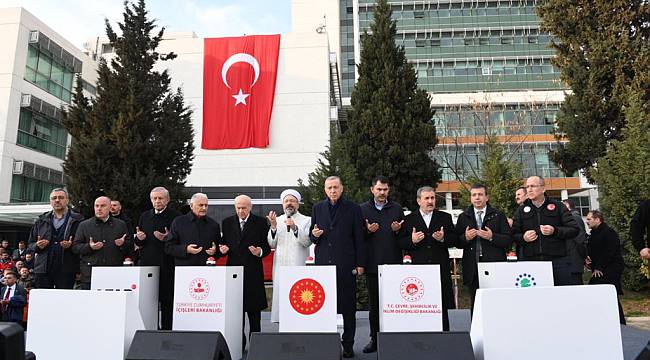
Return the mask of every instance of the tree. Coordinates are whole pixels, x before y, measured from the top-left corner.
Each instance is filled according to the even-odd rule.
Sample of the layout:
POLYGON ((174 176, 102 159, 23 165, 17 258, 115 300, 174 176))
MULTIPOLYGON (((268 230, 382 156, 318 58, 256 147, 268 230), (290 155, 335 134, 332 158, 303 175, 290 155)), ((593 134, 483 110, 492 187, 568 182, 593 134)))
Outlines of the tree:
MULTIPOLYGON (((650 116, 643 108, 642 95, 638 92, 630 91, 629 101, 630 105, 624 109, 627 127, 622 130, 624 140, 614 140, 608 146, 607 154, 599 160, 593 175, 599 187, 599 201, 607 223, 617 231, 627 253, 625 257, 626 263, 626 270, 624 274, 624 282, 626 286, 637 289, 643 285, 642 276, 639 270, 642 265, 638 253, 633 248, 629 234, 629 227, 630 221, 640 201, 646 199, 650 191, 650 116)), ((647 274, 647 260, 644 267, 647 274)))
POLYGON ((324 182, 327 177, 335 175, 340 177, 344 186, 344 195, 351 200, 357 202, 362 201, 366 193, 363 192, 362 188, 357 182, 355 173, 343 153, 340 136, 336 132, 332 132, 332 138, 329 147, 321 154, 321 158, 317 160, 317 167, 312 173, 308 174, 307 185, 302 179, 298 179, 299 188, 302 198, 301 213, 310 215, 314 204, 324 199, 324 182))
POLYGON ((191 169, 194 147, 191 117, 192 113, 184 104, 182 90, 171 91, 168 70, 160 72, 152 70, 157 61, 173 60, 176 54, 161 54, 156 51, 165 31, 162 27, 154 36, 155 21, 149 19, 144 1, 140 0, 137 4, 125 3, 123 21, 118 24, 122 34, 116 34, 106 19, 106 32, 115 54, 109 66, 105 60, 100 60, 98 71, 97 94, 94 99, 85 99, 78 79, 73 101, 64 118, 63 124, 72 136, 73 140, 63 167, 68 177, 68 185, 73 201, 84 214, 91 215, 94 198, 102 194, 121 200, 124 208, 136 215, 150 206, 148 191, 156 186, 165 186, 175 201, 185 200, 184 182, 191 169))
POLYGON ((474 184, 482 184, 486 186, 488 190, 490 205, 502 211, 509 216, 513 214, 517 206, 514 200, 514 194, 517 188, 522 185, 521 164, 514 162, 507 157, 505 146, 497 141, 496 137, 490 134, 486 138, 484 156, 478 176, 472 176, 467 177, 461 187, 461 204, 470 206, 469 188, 474 184))
POLYGON ((370 33, 364 32, 361 41, 361 58, 358 67, 359 77, 351 96, 352 109, 348 115, 348 127, 342 136, 344 154, 349 157, 349 163, 356 172, 357 183, 369 186, 372 178, 377 175, 384 175, 392 181, 391 198, 412 209, 417 207, 415 197, 416 189, 425 185, 435 186, 440 181, 440 172, 436 163, 432 158, 432 151, 437 142, 435 126, 432 121, 434 112, 427 92, 417 87, 417 77, 413 66, 407 62, 403 48, 395 44, 396 24, 391 19, 392 10, 385 0, 380 0, 374 9, 374 20, 370 27, 370 33))
POLYGON ((608 141, 623 139, 623 129, 626 123, 623 108, 627 103, 627 87, 635 83, 641 84, 642 98, 646 111, 650 105, 650 86, 647 82, 650 71, 650 29, 647 25, 650 21, 650 4, 644 0, 623 1, 619 0, 581 0, 569 2, 561 0, 547 0, 538 7, 543 29, 552 33, 557 40, 551 43, 557 55, 552 61, 561 71, 561 78, 571 89, 571 93, 567 95, 558 115, 556 136, 559 141, 568 138, 568 143, 561 142, 551 157, 567 174, 583 168, 588 178, 599 157, 606 154, 608 141))
POLYGON ((527 109, 517 111, 506 121, 495 115, 498 110, 492 100, 487 96, 480 101, 476 101, 468 106, 460 106, 452 110, 457 116, 456 121, 447 121, 440 124, 445 140, 442 151, 437 154, 438 162, 449 169, 460 184, 460 204, 463 208, 470 205, 470 186, 479 183, 486 186, 490 195, 490 204, 511 217, 517 207, 513 197, 516 189, 522 185, 522 166, 520 161, 525 143, 529 141, 532 131, 530 124, 533 116, 543 116, 543 111, 534 111, 540 108, 544 108, 544 104, 529 103, 527 109))

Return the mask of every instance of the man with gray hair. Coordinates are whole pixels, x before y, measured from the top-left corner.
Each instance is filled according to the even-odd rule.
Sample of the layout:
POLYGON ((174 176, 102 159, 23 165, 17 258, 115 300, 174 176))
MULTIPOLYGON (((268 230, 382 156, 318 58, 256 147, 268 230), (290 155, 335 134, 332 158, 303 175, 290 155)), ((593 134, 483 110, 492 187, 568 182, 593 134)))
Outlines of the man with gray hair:
POLYGON ((165 240, 165 252, 174 258, 176 266, 202 266, 206 265, 206 260, 212 256, 219 257, 219 252, 216 247, 221 243, 221 236, 220 227, 218 223, 207 215, 208 211, 208 196, 202 193, 196 193, 191 197, 190 204, 191 211, 184 215, 176 217, 172 222, 170 231, 165 240))
POLYGON ((440 265, 440 271, 443 330, 448 332, 449 328, 448 309, 455 309, 450 272, 450 265, 448 248, 455 246, 457 238, 451 215, 436 208, 436 199, 435 188, 428 186, 417 189, 417 202, 420 208, 406 216, 400 231, 399 237, 401 248, 406 251, 412 258, 412 264, 440 265))
POLYGON ((572 269, 569 263, 562 262, 559 260, 567 255, 567 241, 572 241, 579 233, 579 227, 569 210, 559 201, 549 198, 545 194, 545 180, 539 176, 531 176, 526 180, 527 198, 521 206, 516 210, 513 221, 512 232, 514 241, 523 248, 523 260, 542 261, 552 261, 553 269, 553 277, 555 286, 571 284, 572 269))
POLYGON ((37 288, 73 289, 76 274, 79 270, 79 256, 73 253, 71 248, 74 235, 80 222, 84 220, 82 215, 68 208, 69 199, 67 191, 61 187, 51 190, 50 201, 51 210, 39 216, 31 230, 28 245, 30 251, 38 254, 34 261, 34 268, 35 284, 37 288))
POLYGON ((337 176, 329 176, 324 183, 324 191, 327 197, 313 206, 311 240, 315 245, 315 265, 336 265, 337 312, 343 315, 343 327, 342 342, 344 359, 354 357, 353 349, 356 327, 356 275, 363 275, 366 264, 364 241, 364 223, 362 211, 359 205, 342 197, 343 191, 343 185, 341 179, 337 176))
POLYGON ((90 289, 92 267, 97 266, 121 266, 125 257, 129 255, 133 246, 131 237, 128 233, 127 225, 121 220, 110 216, 110 203, 111 199, 105 196, 100 196, 95 200, 94 207, 95 216, 80 223, 77 230, 72 247, 74 252, 81 257, 80 268, 81 275, 80 280, 82 289, 86 290, 90 289))
POLYGON ((281 193, 280 198, 284 210, 284 214, 279 216, 273 211, 269 212, 267 217, 271 226, 267 236, 268 243, 272 249, 276 249, 273 264, 273 296, 271 322, 279 322, 279 281, 277 281, 277 270, 279 266, 303 266, 309 254, 309 249, 311 242, 309 235, 309 230, 311 218, 300 213, 298 209, 300 204, 301 196, 298 191, 291 189, 286 189, 281 193))
MULTIPOLYGON (((262 258, 270 254, 270 248, 266 238, 269 231, 269 226, 265 218, 252 214, 252 199, 245 195, 240 195, 235 198, 235 215, 225 218, 222 223, 223 233, 223 245, 219 247, 221 252, 228 255, 227 266, 243 266, 244 273, 243 286, 243 310, 248 316, 250 333, 261 331, 261 310, 268 307, 264 283, 262 258)), ((246 345, 246 337, 242 327, 242 351, 246 345)))
POLYGON ((138 248, 139 255, 138 266, 158 266, 160 270, 159 277, 159 298, 161 315, 159 327, 162 330, 172 330, 174 265, 172 257, 164 253, 164 244, 173 220, 181 214, 169 206, 170 198, 168 190, 163 187, 154 187, 150 193, 152 208, 142 213, 136 226, 135 243, 138 248))

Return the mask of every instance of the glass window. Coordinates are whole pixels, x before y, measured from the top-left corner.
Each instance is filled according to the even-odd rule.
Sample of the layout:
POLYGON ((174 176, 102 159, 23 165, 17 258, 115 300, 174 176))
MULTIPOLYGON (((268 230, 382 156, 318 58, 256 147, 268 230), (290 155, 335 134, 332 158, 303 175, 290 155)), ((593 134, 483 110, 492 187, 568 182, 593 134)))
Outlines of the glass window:
POLYGON ((37 67, 37 71, 41 74, 45 76, 50 76, 51 68, 52 64, 51 63, 51 58, 41 55, 39 59, 37 67))
POLYGON ((66 102, 70 102, 73 86, 74 70, 71 65, 64 65, 62 62, 53 60, 51 56, 47 56, 34 45, 28 47, 27 63, 26 65, 24 79, 32 83, 38 87, 66 102))
POLYGON ((68 133, 57 121, 33 112, 27 108, 21 108, 20 112, 19 121, 18 134, 16 143, 53 156, 64 160, 66 150, 68 133))
POLYGON ((19 175, 13 175, 11 187, 11 202, 42 202, 47 203, 52 189, 63 186, 60 184, 54 184, 34 179, 19 175))

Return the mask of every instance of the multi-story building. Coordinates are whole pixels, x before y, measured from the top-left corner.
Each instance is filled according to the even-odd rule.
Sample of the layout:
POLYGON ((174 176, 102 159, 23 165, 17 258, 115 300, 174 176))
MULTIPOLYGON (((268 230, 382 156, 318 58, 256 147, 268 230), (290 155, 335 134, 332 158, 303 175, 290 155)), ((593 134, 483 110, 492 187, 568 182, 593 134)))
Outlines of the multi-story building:
MULTIPOLYGON (((270 130, 270 145, 265 149, 201 150, 203 94, 203 39, 190 32, 168 33, 160 45, 159 52, 175 52, 178 56, 174 61, 157 63, 158 70, 168 69, 172 79, 172 88, 183 88, 186 104, 192 109, 196 148, 192 171, 186 182, 189 192, 202 191, 210 196, 211 213, 217 220, 233 213, 233 196, 244 193, 253 197, 256 213, 265 214, 271 209, 278 210, 280 192, 287 187, 296 187, 298 178, 305 179, 315 167, 319 155, 327 146, 331 118, 336 118, 336 99, 331 99, 332 87, 330 72, 336 68, 335 58, 329 58, 326 34, 311 32, 282 34, 280 44, 277 81, 270 130)), ((69 104, 76 74, 81 76, 88 96, 94 96, 97 64, 100 57, 109 58, 115 55, 106 37, 92 37, 81 51, 22 8, 0 9, 0 39, 6 50, 0 56, 0 151, 2 161, 0 165, 0 230, 7 233, 0 236, 14 240, 26 238, 26 231, 37 215, 48 209, 50 189, 64 185, 63 163, 71 139, 61 124, 62 109, 69 104)), ((144 197, 150 189, 142 189, 144 197)))
POLYGON ((0 185, 0 238, 15 240, 18 233, 32 224, 35 216, 48 209, 50 189, 64 185, 64 178, 62 166, 71 138, 61 124, 62 110, 70 103, 76 77, 80 76, 88 96, 94 93, 95 74, 96 64, 69 42, 23 8, 0 9, 0 41, 3 50, 0 54, 0 185))
MULTIPOLYGON (((404 47, 406 56, 417 72, 419 86, 429 92, 436 112, 434 119, 440 141, 433 155, 443 168, 443 182, 438 185, 438 193, 445 197, 448 210, 457 207, 459 180, 480 169, 486 135, 494 136, 507 146, 509 156, 522 164, 522 177, 540 175, 547 179, 548 194, 559 198, 574 197, 584 214, 591 207, 597 206, 597 191, 578 174, 564 175, 547 155, 557 145, 553 133, 555 118, 567 87, 559 80, 559 71, 550 62, 555 52, 549 47, 553 35, 540 29, 540 20, 535 11, 538 0, 418 0, 414 1, 389 1, 397 27, 396 43, 404 47)), ((360 38, 370 27, 376 2, 369 0, 293 0, 293 31, 324 28, 328 35, 331 49, 338 53, 343 105, 348 104, 357 77, 356 66, 360 59, 360 38)))

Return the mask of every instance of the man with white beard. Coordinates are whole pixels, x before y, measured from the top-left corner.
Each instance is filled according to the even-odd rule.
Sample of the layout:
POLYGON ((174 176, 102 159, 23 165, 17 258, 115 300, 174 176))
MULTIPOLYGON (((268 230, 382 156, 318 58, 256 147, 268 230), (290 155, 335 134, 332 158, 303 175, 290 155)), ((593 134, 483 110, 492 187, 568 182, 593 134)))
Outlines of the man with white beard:
POLYGON ((271 226, 267 236, 269 245, 272 249, 276 249, 274 257, 273 276, 273 294, 271 322, 279 322, 279 282, 277 270, 279 266, 301 266, 305 265, 305 261, 309 254, 309 248, 311 244, 309 233, 311 218, 302 214, 298 211, 301 195, 296 190, 288 189, 282 192, 280 197, 284 211, 284 215, 278 216, 272 210, 267 217, 271 226))

